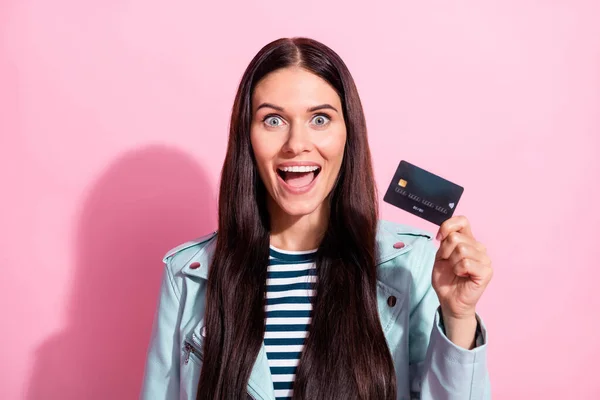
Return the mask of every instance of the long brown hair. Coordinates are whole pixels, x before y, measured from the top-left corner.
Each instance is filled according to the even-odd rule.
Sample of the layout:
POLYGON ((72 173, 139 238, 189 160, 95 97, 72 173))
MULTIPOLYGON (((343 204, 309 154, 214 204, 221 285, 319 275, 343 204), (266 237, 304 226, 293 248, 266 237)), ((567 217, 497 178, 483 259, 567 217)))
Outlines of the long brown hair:
POLYGON ((222 171, 219 196, 219 230, 215 254, 209 271, 205 319, 207 328, 204 349, 204 360, 199 383, 197 399, 238 399, 246 397, 246 386, 264 337, 265 323, 265 295, 269 249, 270 222, 266 206, 266 190, 259 176, 250 141, 250 129, 252 117, 251 99, 254 88, 263 77, 278 69, 293 66, 304 68, 325 80, 336 90, 341 100, 347 132, 345 152, 337 182, 328 198, 331 208, 327 229, 316 255, 317 277, 311 323, 293 386, 294 398, 359 399, 396 399, 396 387, 394 367, 379 319, 376 292, 376 233, 378 214, 376 194, 364 115, 357 89, 348 68, 335 52, 321 43, 307 38, 278 39, 262 48, 249 64, 241 80, 232 110, 227 151, 222 171))

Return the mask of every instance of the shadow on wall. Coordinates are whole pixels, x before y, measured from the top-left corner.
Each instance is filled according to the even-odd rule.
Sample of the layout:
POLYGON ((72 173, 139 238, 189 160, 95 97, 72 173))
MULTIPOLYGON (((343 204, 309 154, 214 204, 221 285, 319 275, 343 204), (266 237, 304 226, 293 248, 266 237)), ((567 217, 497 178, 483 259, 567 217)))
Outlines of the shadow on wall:
POLYGON ((37 351, 32 378, 28 385, 27 400, 49 399, 133 399, 139 397, 146 353, 163 270, 162 257, 172 247, 216 229, 216 199, 202 170, 190 157, 178 151, 163 147, 151 147, 129 153, 117 160, 92 187, 82 207, 75 240, 75 272, 67 317, 68 321, 64 331, 46 340, 37 351))

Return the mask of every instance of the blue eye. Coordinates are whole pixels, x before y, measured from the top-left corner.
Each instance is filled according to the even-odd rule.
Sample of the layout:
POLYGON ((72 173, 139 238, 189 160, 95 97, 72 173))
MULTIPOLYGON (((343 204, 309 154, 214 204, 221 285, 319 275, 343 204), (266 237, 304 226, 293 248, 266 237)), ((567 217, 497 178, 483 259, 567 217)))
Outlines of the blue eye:
POLYGON ((278 121, 282 122, 281 118, 277 116, 271 115, 267 115, 263 120, 266 124, 272 127, 277 127, 281 125, 281 123, 275 123, 273 122, 278 120, 278 121))
POLYGON ((318 126, 323 126, 328 125, 326 124, 330 122, 330 118, 328 115, 324 114, 317 114, 313 119, 314 123, 318 126))

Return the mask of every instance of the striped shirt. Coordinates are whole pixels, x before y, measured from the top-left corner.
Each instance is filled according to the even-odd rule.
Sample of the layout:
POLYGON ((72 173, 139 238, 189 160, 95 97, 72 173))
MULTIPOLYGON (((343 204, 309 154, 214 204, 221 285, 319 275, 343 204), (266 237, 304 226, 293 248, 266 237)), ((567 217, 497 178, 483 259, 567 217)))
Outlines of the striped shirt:
POLYGON ((278 249, 271 245, 266 286, 266 326, 264 340, 275 392, 276 399, 291 399, 293 394, 293 384, 298 363, 311 320, 311 312, 312 308, 311 299, 314 295, 313 285, 316 280, 316 269, 314 258, 316 250, 304 251, 289 251, 278 249))

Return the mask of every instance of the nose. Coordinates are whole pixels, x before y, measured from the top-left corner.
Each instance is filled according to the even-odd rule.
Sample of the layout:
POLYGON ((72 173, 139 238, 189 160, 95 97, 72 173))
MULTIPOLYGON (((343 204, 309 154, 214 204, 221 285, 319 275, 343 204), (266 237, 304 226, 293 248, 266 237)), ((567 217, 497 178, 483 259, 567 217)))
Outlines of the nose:
POLYGON ((288 132, 288 139, 285 144, 283 148, 284 152, 296 155, 311 150, 313 146, 310 132, 310 128, 304 126, 301 124, 293 124, 290 128, 288 132))

